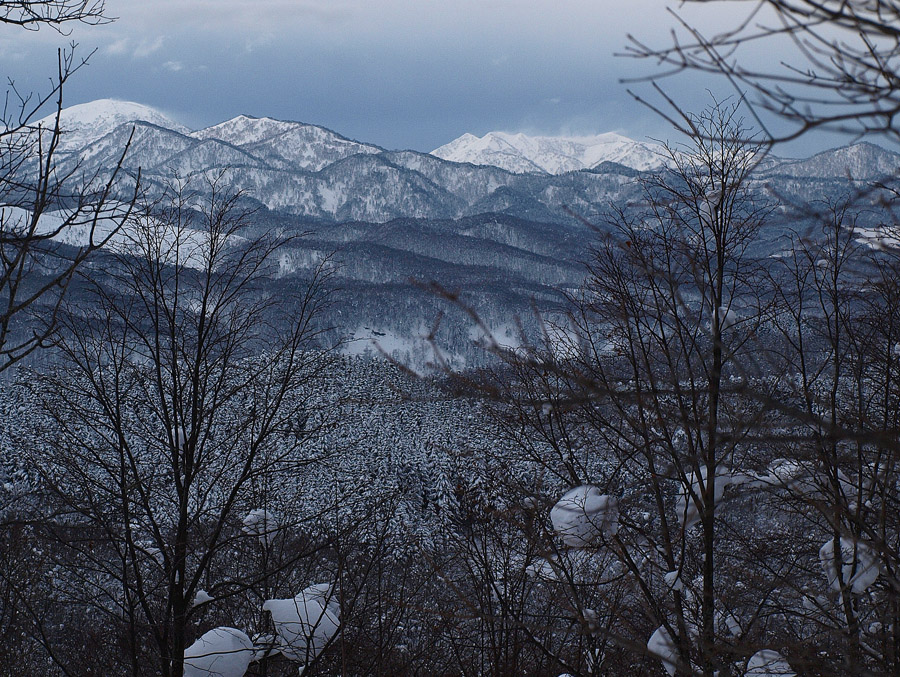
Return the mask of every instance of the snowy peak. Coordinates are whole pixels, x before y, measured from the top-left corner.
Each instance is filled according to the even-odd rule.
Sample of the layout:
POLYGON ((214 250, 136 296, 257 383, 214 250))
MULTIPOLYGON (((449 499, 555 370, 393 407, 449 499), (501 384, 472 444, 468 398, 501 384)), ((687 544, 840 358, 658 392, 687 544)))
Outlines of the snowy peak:
POLYGON ((871 143, 863 142, 819 153, 812 157, 800 160, 784 161, 773 168, 771 173, 786 173, 795 177, 864 180, 874 180, 889 176, 895 176, 900 168, 900 155, 871 143))
POLYGON ((583 137, 564 137, 530 136, 520 133, 490 132, 481 137, 467 133, 453 141, 432 151, 432 155, 449 161, 494 166, 516 173, 536 173, 559 174, 571 171, 593 168, 604 162, 615 162, 637 170, 650 170, 660 168, 666 164, 661 146, 638 142, 615 133, 609 133, 583 137))
MULTIPOLYGON (((100 139, 121 125, 138 121, 152 124, 184 134, 190 131, 186 128, 154 108, 133 102, 110 99, 101 99, 87 103, 75 105, 62 110, 60 116, 60 125, 63 133, 60 145, 61 151, 77 150, 100 139)), ((55 124, 55 115, 50 115, 37 122, 47 129, 55 124)))
POLYGON ((205 140, 215 139, 230 144, 261 158, 277 167, 290 167, 313 171, 318 171, 335 162, 354 155, 379 153, 383 150, 376 146, 353 141, 325 128, 304 123, 276 120, 268 117, 260 118, 241 115, 227 121, 190 134, 195 138, 205 140))
POLYGON ((240 115, 234 118, 192 133, 192 137, 200 139, 215 139, 236 145, 247 145, 256 143, 280 134, 299 124, 299 123, 286 122, 267 117, 260 118, 244 115, 240 115))

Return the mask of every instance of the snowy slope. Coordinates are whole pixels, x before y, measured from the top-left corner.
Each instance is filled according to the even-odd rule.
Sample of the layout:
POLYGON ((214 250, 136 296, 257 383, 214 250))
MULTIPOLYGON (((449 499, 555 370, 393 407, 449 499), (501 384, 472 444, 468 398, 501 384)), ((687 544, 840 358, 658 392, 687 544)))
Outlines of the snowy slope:
POLYGON ((825 151, 805 159, 784 161, 767 170, 773 174, 786 174, 798 178, 823 178, 865 180, 879 179, 888 176, 896 176, 900 168, 900 155, 884 148, 870 143, 864 142, 825 151))
MULTIPOLYGON (((62 116, 67 133, 60 168, 83 176, 104 178, 117 163, 134 126, 134 136, 122 169, 131 174, 141 170, 142 184, 150 195, 158 195, 173 176, 222 176, 230 188, 274 210, 319 220, 384 222, 401 217, 453 219, 487 213, 497 213, 545 223, 571 222, 573 213, 590 221, 602 220, 609 204, 636 198, 641 188, 634 179, 638 171, 664 166, 657 145, 636 142, 613 133, 589 137, 531 137, 521 134, 490 133, 480 138, 467 134, 430 154, 407 151, 386 151, 375 145, 354 141, 318 125, 243 116, 191 133, 153 109, 129 102, 103 100, 66 109, 62 116)), ((770 156, 756 175, 766 181, 778 175, 780 189, 799 196, 820 195, 836 187, 821 185, 821 177, 833 182, 844 182, 849 172, 853 177, 891 175, 900 165, 900 157, 879 147, 861 144, 819 154, 806 160, 785 160, 770 156)))
POLYGON ((431 152, 436 156, 449 161, 494 166, 516 173, 533 172, 555 174, 593 168, 605 161, 615 162, 637 170, 657 169, 665 164, 658 145, 637 142, 612 132, 588 137, 550 137, 490 132, 482 137, 466 134, 431 152))
MULTIPOLYGON (((90 209, 80 212, 61 210, 46 212, 39 217, 36 233, 46 235, 52 234, 53 241, 81 248, 105 240, 104 249, 121 254, 142 254, 146 249, 139 243, 145 241, 148 224, 139 217, 124 219, 124 215, 129 209, 128 204, 110 203, 95 221, 94 214, 90 209)), ((203 271, 209 265, 210 247, 210 237, 208 232, 194 228, 175 229, 155 220, 156 227, 152 230, 160 240, 156 243, 159 251, 164 253, 161 259, 168 265, 178 265, 203 271)), ((31 212, 18 207, 0 206, 0 220, 9 228, 26 230, 31 220, 31 212)), ((229 243, 235 246, 244 240, 237 236, 229 236, 229 243)))
MULTIPOLYGON (((60 124, 63 134, 59 149, 64 152, 77 150, 98 140, 121 125, 137 121, 145 122, 184 134, 190 131, 154 108, 137 103, 108 99, 100 99, 88 103, 71 106, 62 110, 60 124)), ((37 122, 44 127, 51 128, 55 123, 55 115, 51 115, 37 122)))
POLYGON ((332 131, 315 125, 277 120, 270 118, 256 118, 243 115, 191 134, 195 139, 216 139, 231 144, 264 160, 276 167, 318 171, 337 161, 358 154, 373 154, 383 152, 379 147, 350 140, 332 131))

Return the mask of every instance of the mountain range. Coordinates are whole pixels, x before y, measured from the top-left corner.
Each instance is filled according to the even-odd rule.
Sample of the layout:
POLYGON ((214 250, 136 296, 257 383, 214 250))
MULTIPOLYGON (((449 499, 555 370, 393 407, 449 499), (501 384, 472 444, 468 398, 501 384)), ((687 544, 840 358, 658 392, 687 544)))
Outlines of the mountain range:
MULTIPOLYGON (((133 172, 140 166, 146 188, 160 186, 175 176, 224 174, 224 181, 271 210, 320 221, 341 222, 350 220, 386 222, 396 218, 455 219, 487 213, 499 213, 542 222, 571 223, 575 217, 597 221, 611 202, 634 197, 634 172, 660 169, 665 164, 658 145, 633 141, 613 133, 577 138, 533 137, 493 132, 479 138, 468 133, 429 154, 408 150, 393 151, 350 139, 318 125, 242 116, 193 132, 151 108, 128 102, 102 100, 65 109, 60 119, 64 133, 61 149, 67 161, 89 174, 114 166, 133 128, 134 137, 124 165, 133 172)), ((768 157, 761 177, 781 176, 822 181, 845 181, 849 173, 862 180, 900 166, 900 156, 873 145, 857 144, 801 161, 768 157)))
MULTIPOLYGON (((521 340, 520 331, 540 331, 542 326, 533 311, 564 318, 565 291, 577 289, 585 275, 583 265, 612 205, 624 205, 641 197, 638 177, 645 171, 666 171, 659 145, 633 141, 613 133, 574 138, 539 137, 493 132, 480 138, 467 134, 431 153, 388 149, 347 138, 321 126, 245 115, 193 132, 155 109, 128 102, 104 100, 63 109, 60 120, 64 132, 58 155, 63 169, 103 177, 116 165, 130 136, 132 141, 122 165, 132 176, 140 168, 142 187, 152 198, 176 177, 194 177, 192 188, 203 194, 207 179, 217 179, 219 188, 238 190, 260 208, 256 213, 258 227, 313 234, 296 240, 282 256, 280 284, 296 284, 322 255, 332 254, 339 265, 335 279, 340 291, 327 319, 341 336, 350 338, 346 352, 385 351, 410 364, 421 365, 429 358, 429 348, 420 338, 434 332, 433 320, 440 316, 439 341, 455 364, 477 363, 480 352, 471 345, 478 336, 467 314, 420 288, 434 280, 455 293, 510 345, 521 340)), ((900 156, 872 144, 855 144, 803 159, 765 158, 753 178, 760 189, 776 192, 783 201, 815 199, 847 193, 849 178, 861 180, 897 173, 900 156)), ((779 252, 780 226, 775 222, 761 237, 759 257, 779 252)))
POLYGON ((597 168, 605 162, 613 162, 641 171, 659 169, 667 164, 664 149, 661 145, 637 142, 612 132, 590 137, 562 137, 530 136, 520 133, 489 132, 480 138, 468 133, 432 151, 432 155, 454 162, 494 166, 515 173, 561 174, 566 172, 597 168))

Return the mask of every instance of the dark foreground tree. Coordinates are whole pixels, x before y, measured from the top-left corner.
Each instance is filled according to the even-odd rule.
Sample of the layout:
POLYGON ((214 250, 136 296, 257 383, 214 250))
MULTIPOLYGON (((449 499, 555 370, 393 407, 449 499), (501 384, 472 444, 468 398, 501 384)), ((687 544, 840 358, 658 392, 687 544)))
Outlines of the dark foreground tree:
MULTIPOLYGON (((37 96, 20 92, 13 83, 8 90, 0 119, 0 372, 43 346, 52 332, 64 294, 78 267, 94 252, 107 244, 127 217, 132 203, 114 194, 127 146, 123 148, 118 165, 102 175, 84 176, 75 164, 61 170, 58 151, 64 132, 60 126, 64 85, 87 61, 77 59, 74 47, 58 53, 58 70, 47 93, 37 96), (37 117, 49 109, 56 111, 42 120, 37 117)), ((61 32, 71 23, 99 24, 109 21, 102 0, 12 0, 0 2, 0 30, 15 25, 34 31, 46 25, 61 32)))
MULTIPOLYGON (((647 76, 658 84, 660 93, 666 88, 665 79, 687 70, 722 79, 739 96, 746 96, 749 107, 759 113, 755 121, 764 127, 776 117, 789 123, 787 127, 773 126, 766 131, 773 142, 795 139, 817 128, 846 133, 856 137, 874 132, 895 142, 900 139, 896 118, 900 110, 897 82, 900 75, 900 7, 887 0, 860 2, 840 0, 724 0, 720 2, 689 0, 685 5, 726 6, 734 22, 709 33, 685 18, 678 18, 677 39, 667 45, 650 45, 633 36, 625 54, 653 61, 660 74, 647 76), (761 64, 756 56, 768 52, 778 57, 761 64)), ((681 128, 680 115, 665 114, 681 128)))
POLYGON ((760 146, 749 139, 736 105, 718 104, 699 115, 685 118, 692 128, 692 143, 667 150, 668 170, 642 178, 643 203, 617 207, 588 265, 588 279, 568 318, 548 325, 543 341, 527 349, 508 351, 492 346, 513 371, 494 383, 507 435, 521 447, 520 458, 542 482, 510 488, 534 520, 519 532, 534 545, 522 550, 521 559, 563 605, 558 611, 586 635, 581 654, 559 654, 546 630, 554 613, 519 621, 573 672, 590 675, 639 668, 645 655, 659 657, 670 672, 712 674, 733 669, 776 638, 758 619, 778 582, 759 575, 760 588, 741 588, 756 551, 765 546, 765 538, 742 533, 739 522, 748 518, 745 506, 724 508, 727 497, 740 494, 759 453, 753 439, 764 408, 742 394, 750 377, 744 357, 760 348, 757 337, 771 302, 760 267, 751 254, 759 229, 772 214, 772 203, 751 184, 760 146), (553 508, 551 526, 539 507, 553 508))
POLYGON ((48 503, 41 530, 67 589, 59 609, 81 609, 77 617, 102 627, 107 655, 95 664, 77 651, 65 651, 57 633, 47 641, 51 654, 66 670, 95 668, 181 677, 185 652, 196 631, 196 621, 211 599, 226 600, 219 613, 232 614, 225 625, 244 624, 239 605, 227 601, 261 588, 272 570, 290 567, 311 548, 295 520, 300 483, 292 479, 318 459, 309 442, 324 421, 319 379, 330 360, 319 344, 318 315, 324 301, 324 263, 296 293, 273 291, 272 281, 282 240, 269 236, 244 238, 247 213, 241 209, 239 196, 222 194, 213 182, 201 201, 182 184, 160 201, 132 217, 115 242, 115 254, 104 257, 105 274, 93 282, 91 297, 84 306, 69 306, 60 334, 60 369, 36 378, 50 422, 31 462, 40 473, 42 499, 48 503), (237 563, 262 546, 263 563, 240 572, 237 563))

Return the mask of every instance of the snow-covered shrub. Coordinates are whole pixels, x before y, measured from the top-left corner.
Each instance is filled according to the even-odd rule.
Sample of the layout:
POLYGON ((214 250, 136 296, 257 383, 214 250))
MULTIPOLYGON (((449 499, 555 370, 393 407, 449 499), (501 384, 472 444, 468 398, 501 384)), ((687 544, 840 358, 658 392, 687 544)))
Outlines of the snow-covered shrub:
POLYGON ((830 539, 819 549, 819 557, 830 588, 838 592, 847 585, 853 594, 861 594, 876 581, 880 573, 877 558, 871 548, 864 543, 841 537, 840 541, 841 559, 841 573, 838 579, 834 546, 834 539, 830 539))
POLYGON ((242 531, 246 534, 252 536, 256 536, 264 547, 267 546, 279 528, 279 521, 277 516, 274 512, 263 509, 254 509, 244 518, 242 531))
MULTIPOLYGON (((690 473, 690 492, 686 487, 682 487, 682 492, 676 504, 677 516, 680 524, 688 528, 700 522, 700 511, 695 496, 702 501, 702 495, 708 471, 706 466, 702 466, 699 473, 690 473)), ((732 472, 726 467, 717 465, 715 475, 714 502, 717 509, 722 499, 726 487, 730 485, 732 480, 732 472)))
POLYGON ((746 677, 795 677, 795 674, 788 663, 781 654, 776 651, 769 649, 763 649, 754 654, 749 660, 747 666, 746 677))
POLYGON ((184 651, 184 677, 243 677, 254 657, 254 646, 249 637, 238 629, 227 627, 218 627, 207 632, 184 651))
POLYGON ((560 536, 565 544, 571 547, 585 547, 594 543, 603 535, 615 535, 618 531, 618 502, 616 498, 608 495, 602 494, 598 488, 590 485, 584 485, 568 491, 551 509, 550 516, 554 531, 560 536))
POLYGON ((676 646, 670 634, 665 628, 661 626, 653 633, 648 641, 647 646, 648 652, 662 661, 664 669, 670 676, 674 675, 677 669, 677 661, 678 659, 676 646))
POLYGON ((339 606, 331 600, 331 587, 328 583, 309 586, 293 598, 266 600, 262 609, 271 613, 278 639, 278 649, 288 658, 305 664, 316 657, 339 630, 339 606))

